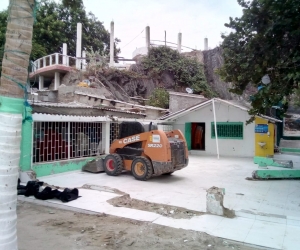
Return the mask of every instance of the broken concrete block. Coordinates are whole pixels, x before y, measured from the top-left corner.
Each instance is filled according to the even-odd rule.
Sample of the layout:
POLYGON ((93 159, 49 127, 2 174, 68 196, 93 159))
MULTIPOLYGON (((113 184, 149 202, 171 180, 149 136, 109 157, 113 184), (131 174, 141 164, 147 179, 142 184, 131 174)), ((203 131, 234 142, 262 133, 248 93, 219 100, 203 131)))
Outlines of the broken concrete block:
POLYGON ((284 168, 293 168, 293 161, 289 160, 284 160, 274 159, 274 163, 276 163, 280 166, 284 168))
POLYGON ((216 215, 225 216, 231 218, 235 216, 235 215, 234 211, 224 207, 223 202, 225 193, 225 189, 224 188, 212 187, 211 188, 207 190, 206 201, 206 207, 207 213, 213 214, 216 215))
POLYGON ((223 190, 219 188, 215 187, 211 187, 211 188, 207 190, 206 201, 207 202, 206 204, 207 212, 212 214, 221 215, 221 216, 224 215, 223 208, 223 190))

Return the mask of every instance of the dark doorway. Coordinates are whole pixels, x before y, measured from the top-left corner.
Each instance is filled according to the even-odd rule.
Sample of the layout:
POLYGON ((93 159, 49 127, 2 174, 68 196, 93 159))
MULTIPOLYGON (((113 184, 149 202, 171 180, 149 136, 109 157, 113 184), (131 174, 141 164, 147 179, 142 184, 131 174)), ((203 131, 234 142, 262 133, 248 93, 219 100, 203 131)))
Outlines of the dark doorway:
POLYGON ((191 130, 192 128, 191 135, 192 138, 191 143, 192 141, 191 149, 194 150, 205 150, 205 123, 192 123, 191 130))

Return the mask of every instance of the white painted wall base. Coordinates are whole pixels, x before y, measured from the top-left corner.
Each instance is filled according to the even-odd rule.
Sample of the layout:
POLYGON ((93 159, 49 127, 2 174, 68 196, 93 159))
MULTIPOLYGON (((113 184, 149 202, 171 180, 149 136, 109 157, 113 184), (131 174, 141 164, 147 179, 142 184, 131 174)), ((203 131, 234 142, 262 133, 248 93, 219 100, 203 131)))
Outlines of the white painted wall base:
POLYGON ((19 176, 21 183, 27 183, 29 181, 36 180, 36 175, 34 171, 20 171, 19 174, 19 176))

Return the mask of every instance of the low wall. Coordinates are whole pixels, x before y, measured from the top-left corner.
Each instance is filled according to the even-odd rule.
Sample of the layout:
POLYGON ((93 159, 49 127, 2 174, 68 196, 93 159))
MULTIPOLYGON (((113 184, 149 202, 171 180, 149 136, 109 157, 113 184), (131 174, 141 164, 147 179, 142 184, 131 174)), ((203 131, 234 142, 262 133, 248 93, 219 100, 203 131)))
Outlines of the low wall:
POLYGON ((58 161, 54 162, 38 163, 33 164, 32 169, 36 174, 37 177, 47 176, 48 175, 61 173, 70 171, 79 170, 89 161, 95 158, 96 157, 86 157, 88 158, 83 158, 70 160, 58 161))

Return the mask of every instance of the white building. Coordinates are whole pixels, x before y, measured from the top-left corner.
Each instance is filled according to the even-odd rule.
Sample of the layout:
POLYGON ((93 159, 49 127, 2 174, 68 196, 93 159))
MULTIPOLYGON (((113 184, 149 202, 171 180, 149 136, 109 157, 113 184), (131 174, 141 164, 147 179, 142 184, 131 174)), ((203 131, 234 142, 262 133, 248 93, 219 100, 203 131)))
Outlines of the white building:
MULTIPOLYGON (((257 124, 256 121, 246 126, 246 122, 250 119, 247 108, 239 105, 237 105, 232 102, 215 98, 174 113, 162 118, 166 124, 172 124, 173 129, 180 129, 185 135, 189 149, 191 154, 204 155, 217 155, 217 143, 219 150, 219 155, 224 156, 249 157, 255 156, 256 148, 255 142, 256 138, 255 128, 257 124), (217 127, 217 142, 214 124, 214 116, 213 103, 214 102, 217 127)), ((262 116, 261 119, 263 119, 266 124, 271 123, 281 122, 281 121, 271 117, 262 116)), ((275 138, 276 133, 273 131, 269 135, 275 138)))

